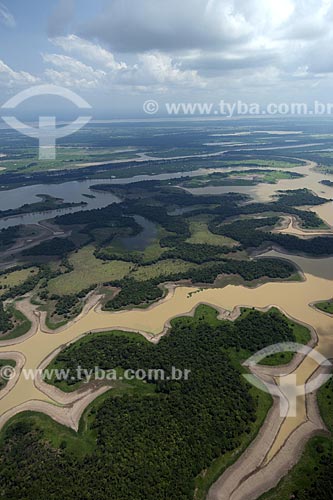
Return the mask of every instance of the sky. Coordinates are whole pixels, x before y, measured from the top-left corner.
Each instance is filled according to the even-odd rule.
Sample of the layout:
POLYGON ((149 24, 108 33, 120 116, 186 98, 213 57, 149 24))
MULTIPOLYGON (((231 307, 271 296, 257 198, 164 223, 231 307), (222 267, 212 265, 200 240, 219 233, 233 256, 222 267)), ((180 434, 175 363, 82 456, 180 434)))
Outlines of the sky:
MULTIPOLYGON (((120 116, 138 117, 143 114, 142 105, 147 100, 153 99, 159 102, 212 102, 241 100, 248 103, 333 101, 333 59, 331 54, 333 45, 333 0, 46 0, 0 0, 0 105, 18 92, 36 85, 53 84, 68 88, 76 92, 91 104, 95 118, 110 118, 120 116)), ((54 101, 42 99, 26 109, 52 107, 54 101)))

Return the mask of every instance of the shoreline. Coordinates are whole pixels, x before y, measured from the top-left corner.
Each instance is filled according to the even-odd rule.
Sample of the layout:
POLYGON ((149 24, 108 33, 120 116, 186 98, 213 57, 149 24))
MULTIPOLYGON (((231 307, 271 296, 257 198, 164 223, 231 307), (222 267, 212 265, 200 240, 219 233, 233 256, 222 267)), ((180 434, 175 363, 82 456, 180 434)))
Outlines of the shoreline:
MULTIPOLYGON (((282 427, 287 419, 279 415, 279 398, 273 396, 273 403, 257 435, 234 463, 217 480, 209 489, 207 500, 255 500, 261 494, 275 486, 298 460, 308 439, 313 435, 326 431, 319 412, 315 391, 304 398, 305 416, 304 420, 288 434, 271 459, 269 455, 280 435, 282 427)), ((112 388, 111 384, 105 385, 88 384, 82 389, 68 393, 42 381, 40 376, 33 382, 35 393, 46 399, 30 399, 7 410, 0 418, 0 429, 13 417, 23 411, 35 411, 45 413, 59 423, 78 431, 81 416, 90 403, 100 395, 112 388)), ((104 318, 119 318, 120 324, 126 311, 122 310, 109 312, 100 310, 100 296, 91 292, 80 314, 61 327, 55 330, 48 329, 45 324, 46 313, 40 311, 36 312, 31 303, 29 313, 34 319, 31 329, 24 336, 8 341, 0 341, 0 349, 16 345, 17 351, 0 351, 0 359, 12 359, 15 355, 23 367, 27 361, 19 346, 37 334, 48 335, 50 339, 64 334, 85 319, 91 311, 104 318)), ((74 343, 91 333, 116 330, 134 332, 143 336, 152 343, 157 343, 168 331, 174 318, 192 316, 201 303, 218 310, 218 318, 233 321, 238 317, 242 307, 251 307, 238 305, 229 309, 204 300, 197 302, 188 312, 174 314, 164 322, 162 330, 156 333, 150 330, 150 324, 138 322, 140 328, 136 329, 113 325, 106 328, 90 328, 54 349, 36 366, 44 369, 63 347, 74 343), (147 329, 139 329, 144 325, 147 329)), ((263 379, 276 385, 277 370, 282 370, 289 374, 299 369, 307 357, 299 353, 294 355, 290 363, 276 367, 258 365, 253 373, 260 374, 263 379)), ((145 308, 143 312, 152 313, 170 302, 176 296, 178 288, 193 289, 193 294, 210 290, 215 288, 206 284, 200 290, 200 286, 181 283, 165 283, 166 295, 145 308)), ((309 324, 294 317, 282 307, 273 303, 264 307, 252 307, 263 311, 276 307, 288 318, 309 328, 311 333, 310 348, 318 347, 322 332, 317 323, 309 324)), ((303 281, 298 284, 307 283, 307 274, 292 260, 291 255, 270 244, 269 249, 275 248, 281 256, 276 258, 292 261, 303 281)), ((0 399, 4 399, 14 388, 20 379, 20 371, 13 383, 9 382, 0 394, 0 399)), ((304 302, 301 307, 309 307, 316 312, 332 319, 333 316, 314 308, 315 302, 304 302)), ((298 283, 296 281, 270 280, 269 285, 298 283)), ((134 313, 141 319, 142 308, 131 308, 127 313, 134 313)), ((248 288, 253 293, 265 284, 265 282, 248 288)), ((21 301, 22 308, 28 308, 29 298, 21 301)), ((318 370, 310 372, 305 384, 316 374, 318 370)), ((240 289, 247 288, 246 284, 232 285, 240 289)), ((310 232, 303 237, 313 237, 319 233, 310 232)), ((259 256, 254 253, 254 257, 265 258, 270 256, 259 256)), ((230 286, 225 284, 224 290, 230 286)), ((268 302, 272 299, 267 295, 268 302)))
MULTIPOLYGON (((271 431, 269 424, 273 418, 278 419, 279 403, 275 397, 273 406, 268 414, 260 433, 236 462, 223 473, 220 477, 211 487, 207 496, 207 500, 255 500, 264 493, 277 486, 279 482, 299 460, 309 439, 318 434, 330 435, 321 417, 317 402, 316 393, 309 393, 306 399, 307 415, 307 420, 296 428, 286 440, 273 458, 267 464, 261 453, 261 441, 268 439, 271 431), (257 459, 257 466, 248 474, 244 473, 244 469, 253 467, 253 459, 257 459)), ((318 369, 311 375, 310 379, 316 376, 318 369)))
MULTIPOLYGON (((279 418, 279 400, 273 397, 273 406, 269 411, 256 437, 234 464, 238 471, 244 471, 244 465, 250 455, 250 471, 238 482, 234 489, 245 488, 251 478, 257 476, 261 470, 271 470, 271 463, 280 465, 275 470, 274 479, 280 480, 285 470, 279 462, 274 461, 276 457, 280 457, 287 444, 291 451, 288 464, 292 466, 296 462, 299 455, 293 443, 293 436, 297 431, 297 436, 301 435, 305 443, 308 439, 309 426, 312 433, 323 429, 317 421, 308 423, 308 419, 294 430, 287 438, 277 453, 267 465, 262 465, 280 429, 284 419, 279 418), (254 469, 254 457, 256 453, 260 455, 259 462, 254 469)), ((77 431, 82 413, 91 402, 99 395, 111 389, 110 385, 88 387, 69 393, 65 393, 57 388, 43 382, 37 378, 33 385, 45 396, 46 400, 31 400, 10 409, 0 419, 0 427, 21 411, 41 411, 60 423, 77 431)), ((217 310, 219 319, 227 319, 233 322, 239 315, 242 307, 250 307, 246 305, 237 305, 231 311, 206 301, 198 301, 189 312, 177 314, 166 321, 161 332, 154 334, 128 328, 114 326, 103 329, 90 330, 62 345, 47 355, 38 366, 39 369, 46 367, 49 363, 65 345, 69 345, 91 333, 114 330, 131 331, 142 335, 151 342, 156 343, 166 334, 170 327, 172 320, 178 317, 193 316, 196 309, 201 304, 208 305, 217 310)), ((235 481, 233 465, 228 468, 211 488, 207 497, 208 500, 236 499, 238 496, 221 497, 219 485, 223 481, 223 490, 226 490, 226 480, 235 481)), ((266 311, 273 307, 277 308, 290 319, 308 327, 311 333, 311 340, 308 345, 315 346, 318 342, 318 337, 316 331, 311 325, 304 323, 293 317, 276 304, 271 304, 264 307, 256 307, 257 310, 266 311)), ((148 309, 152 310, 171 299, 181 285, 169 283, 167 286, 169 293, 157 303, 150 305, 148 309)), ((289 364, 282 365, 284 373, 292 373, 302 362, 305 357, 297 353, 289 364)), ((260 365, 260 372, 272 380, 279 367, 260 365)), ((306 414, 314 410, 310 399, 306 404, 306 414)), ((9 351, 0 356, 8 359, 12 358, 9 351)), ((268 487, 274 486, 272 478, 268 487)), ((240 496, 239 498, 253 498, 250 496, 240 496)), ((92 308, 98 309, 96 301, 92 308)), ((115 315, 122 314, 119 310, 115 315)), ((1 391, 2 398, 6 395, 1 391)), ((106 312, 100 314, 111 314, 106 312)))

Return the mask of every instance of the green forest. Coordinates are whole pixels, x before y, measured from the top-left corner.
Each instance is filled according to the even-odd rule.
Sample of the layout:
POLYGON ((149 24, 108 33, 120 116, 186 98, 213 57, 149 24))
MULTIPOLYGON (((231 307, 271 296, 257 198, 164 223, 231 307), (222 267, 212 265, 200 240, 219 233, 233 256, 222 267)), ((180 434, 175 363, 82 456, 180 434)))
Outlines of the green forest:
MULTIPOLYGON (((166 181, 150 180, 121 185, 97 184, 91 187, 96 191, 109 191, 120 197, 122 201, 102 208, 80 211, 57 216, 53 221, 65 231, 71 230, 70 236, 49 239, 23 251, 22 256, 26 263, 39 267, 40 272, 20 285, 7 290, 3 299, 10 298, 32 291, 40 303, 48 309, 48 322, 51 315, 56 315, 56 322, 65 322, 82 309, 81 301, 87 292, 99 286, 119 290, 116 294, 108 293, 104 306, 107 310, 116 310, 126 307, 146 305, 164 296, 163 282, 188 280, 195 285, 206 284, 215 285, 221 276, 253 283, 270 280, 299 279, 295 267, 285 260, 273 259, 251 259, 253 249, 264 249, 276 245, 287 251, 316 256, 333 255, 333 237, 325 236, 303 239, 290 235, 273 232, 283 214, 292 214, 306 227, 321 227, 323 223, 314 212, 301 210, 296 207, 307 205, 318 205, 328 201, 305 189, 281 192, 276 199, 268 203, 253 202, 245 195, 233 193, 209 196, 195 196, 166 181), (50 292, 49 283, 57 277, 68 274, 74 282, 79 282, 78 271, 72 260, 76 253, 90 245, 94 250, 88 277, 84 279, 82 288, 73 292, 50 292), (121 245, 122 238, 133 240, 142 233, 143 229, 136 219, 137 215, 155 225, 157 235, 152 243, 148 243, 145 250, 134 250, 121 245), (212 242, 191 242, 193 224, 205 220, 207 239, 212 238, 212 242), (101 277, 103 263, 110 268, 104 279, 94 279, 94 265, 101 277), (111 273, 115 265, 120 272, 111 273), (221 238, 221 244, 216 243, 217 238, 221 238)), ((16 239, 20 229, 10 228, 0 232, 0 244, 8 245, 16 239)))
POLYGON ((53 433, 57 425, 35 414, 18 416, 6 426, 1 447, 1 492, 3 498, 30 499, 60 498, 71 499, 93 498, 124 500, 192 500, 198 475, 218 458, 238 449, 234 455, 236 459, 244 441, 253 438, 270 405, 270 398, 265 394, 250 387, 242 376, 241 360, 261 348, 275 342, 294 339, 293 331, 285 318, 275 310, 265 313, 249 311, 234 322, 217 320, 217 312, 206 306, 199 306, 194 318, 181 318, 173 320, 170 333, 154 346, 138 335, 117 332, 88 336, 67 348, 57 356, 52 366, 72 368, 78 364, 85 368, 96 366, 121 370, 128 368, 163 369, 169 376, 173 367, 190 370, 189 380, 155 380, 120 383, 87 410, 80 428, 80 447, 69 430, 53 433), (60 442, 54 443, 59 433, 60 442), (27 480, 33 475, 34 481, 27 480))

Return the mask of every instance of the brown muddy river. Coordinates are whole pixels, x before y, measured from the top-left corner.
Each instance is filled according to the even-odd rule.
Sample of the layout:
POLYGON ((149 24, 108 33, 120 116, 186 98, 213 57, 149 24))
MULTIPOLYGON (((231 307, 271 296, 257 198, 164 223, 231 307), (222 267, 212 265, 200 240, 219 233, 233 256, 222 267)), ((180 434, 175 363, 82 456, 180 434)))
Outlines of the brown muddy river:
MULTIPOLYGON (((171 318, 187 314, 200 303, 204 303, 231 311, 237 306, 242 306, 262 308, 273 305, 279 307, 289 316, 314 328, 318 336, 317 350, 328 358, 333 358, 333 318, 311 307, 311 303, 333 297, 333 258, 313 259, 280 254, 272 251, 265 256, 285 257, 297 264, 304 272, 305 282, 280 282, 268 283, 256 288, 230 285, 223 288, 200 289, 181 286, 176 288, 163 300, 148 309, 137 309, 112 313, 91 311, 60 333, 49 334, 38 331, 34 336, 10 346, 0 342, 0 354, 4 355, 13 351, 22 353, 26 360, 25 369, 35 370, 54 351, 63 345, 74 340, 88 332, 109 329, 125 329, 144 332, 155 335, 160 333, 171 318)), ((277 185, 261 184, 250 188, 246 186, 246 192, 258 200, 268 201, 278 190, 304 188, 305 185, 319 195, 329 199, 333 198, 333 189, 319 183, 325 176, 313 170, 313 164, 309 163, 306 167, 300 167, 292 170, 308 175, 307 177, 294 180, 282 180, 277 185)), ((31 400, 41 400, 56 404, 50 398, 36 388, 32 380, 27 380, 21 376, 10 392, 2 397, 0 406, 4 421, 7 412, 31 400)), ((297 405, 298 409, 296 417, 287 417, 282 425, 268 454, 268 461, 272 458, 295 428, 306 419, 305 399, 299 396, 297 405)), ((305 383, 317 367, 313 360, 306 358, 296 370, 298 384, 305 383)), ((333 201, 313 209, 328 225, 333 226, 333 201)), ((222 187, 190 190, 197 194, 220 193, 226 189, 222 187)), ((284 231, 300 235, 308 233, 293 227, 291 221, 284 231)), ((234 187, 232 191, 242 192, 242 188, 234 187)))
MULTIPOLYGON (((323 185, 319 182, 328 178, 327 175, 317 171, 313 168, 317 165, 312 162, 308 162, 306 166, 293 168, 292 171, 303 175, 306 177, 294 179, 282 179, 276 184, 267 184, 261 183, 254 186, 211 186, 200 188, 188 189, 188 191, 196 195, 219 194, 234 192, 248 194, 257 201, 262 202, 268 202, 275 196, 278 190, 293 190, 307 188, 311 190, 320 196, 329 200, 333 200, 333 187, 323 185)), ((333 201, 327 202, 329 203, 314 207, 311 210, 315 211, 329 226, 333 226, 333 201)), ((238 170, 242 170, 240 167, 238 170)), ((245 167, 243 170, 246 171, 245 167)))
MULTIPOLYGON (((62 345, 74 340, 88 331, 118 328, 157 334, 163 330, 164 326, 171 318, 188 313, 200 303, 205 303, 231 311, 238 305, 261 308, 272 305, 278 306, 287 314, 295 319, 312 326, 316 330, 319 340, 317 350, 328 358, 333 358, 333 319, 309 306, 309 304, 333 296, 333 257, 325 259, 311 259, 294 256, 284 256, 297 264, 304 272, 305 282, 277 282, 265 284, 256 288, 230 285, 220 289, 201 289, 179 286, 162 301, 145 310, 131 310, 112 313, 91 311, 59 334, 47 334, 40 331, 30 338, 16 345, 0 348, 0 353, 15 351, 22 353, 26 359, 25 369, 35 370, 47 356, 62 345)), ((30 400, 40 400, 51 401, 48 397, 37 389, 31 381, 21 377, 13 388, 1 401, 2 414, 30 400)), ((290 434, 305 418, 305 408, 304 399, 299 397, 297 417, 286 418, 269 453, 269 459, 275 454, 290 434)), ((296 370, 298 384, 304 383, 318 366, 307 357, 296 370)), ((275 252, 268 252, 267 256, 282 256, 275 252)))

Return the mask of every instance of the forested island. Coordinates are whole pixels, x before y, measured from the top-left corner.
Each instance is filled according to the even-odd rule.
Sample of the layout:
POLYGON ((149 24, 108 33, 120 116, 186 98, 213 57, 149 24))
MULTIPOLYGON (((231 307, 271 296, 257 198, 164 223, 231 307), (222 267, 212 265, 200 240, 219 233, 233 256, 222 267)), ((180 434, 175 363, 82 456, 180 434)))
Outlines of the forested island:
MULTIPOLYGON (((6 291, 5 297, 14 297, 23 291, 33 290, 37 300, 48 306, 49 324, 51 315, 59 325, 76 315, 82 308, 82 297, 98 286, 102 287, 106 296, 103 307, 109 311, 134 306, 145 306, 163 297, 165 291, 162 283, 185 281, 197 285, 209 285, 218 286, 236 279, 251 283, 270 280, 298 279, 296 270, 292 264, 284 260, 272 259, 251 259, 252 250, 267 248, 275 245, 287 251, 316 256, 333 255, 333 237, 320 236, 304 240, 293 235, 280 234, 274 231, 283 215, 294 215, 305 228, 319 228, 324 224, 314 212, 302 210, 297 207, 322 204, 328 201, 305 189, 278 192, 276 199, 267 203, 252 202, 246 195, 232 193, 221 195, 195 196, 168 182, 151 180, 121 185, 102 184, 91 186, 94 191, 109 191, 117 195, 123 201, 98 209, 86 210, 57 216, 53 222, 65 233, 70 230, 71 236, 53 237, 21 252, 28 265, 37 265, 40 269, 39 273, 21 285, 6 291), (144 250, 133 250, 125 248, 120 241, 135 241, 143 231, 138 219, 153 223, 156 235, 145 244, 144 250), (58 264, 49 269, 53 261, 58 264)), ((14 227, 1 231, 3 244, 7 246, 16 240, 18 229, 14 227)))
POLYGON ((327 179, 323 180, 322 179, 321 184, 322 184, 326 186, 333 187, 333 182, 327 179))
POLYGON ((35 195, 41 199, 41 201, 29 204, 25 204, 20 207, 15 209, 1 210, 0 213, 0 218, 14 217, 15 216, 32 213, 39 212, 50 211, 60 209, 72 208, 76 207, 85 206, 86 202, 83 201, 78 203, 68 202, 64 202, 62 199, 53 197, 45 194, 35 195))
POLYGON ((332 314, 333 316, 333 299, 328 299, 330 300, 315 303, 315 307, 321 311, 326 312, 324 313, 332 314))
MULTIPOLYGON (((15 394, 9 393, 8 411, 19 412, 23 403, 39 412, 18 413, 4 424, 1 436, 0 497, 26 500, 47 498, 127 500, 204 500, 211 485, 234 463, 259 435, 272 404, 271 397, 246 383, 243 361, 262 348, 280 342, 314 343, 314 332, 291 318, 303 318, 277 303, 288 315, 269 305, 268 294, 257 302, 250 298, 270 289, 302 291, 311 280, 288 259, 264 256, 269 249, 311 258, 333 256, 332 230, 315 209, 329 202, 331 181, 326 179, 313 191, 313 183, 306 181, 315 160, 328 175, 333 164, 326 120, 310 142, 308 133, 298 134, 294 123, 279 125, 275 135, 258 130, 258 123, 250 121, 230 129, 190 122, 185 127, 152 125, 147 129, 140 124, 112 124, 112 130, 97 123, 77 137, 58 143, 59 159, 42 164, 29 146, 5 149, 5 170, 0 170, 2 192, 13 188, 15 194, 25 194, 25 186, 46 185, 60 197, 38 194, 40 200, 0 211, 0 219, 34 213, 35 224, 9 227, 0 231, 0 340, 9 353, 26 345, 35 347, 27 356, 28 367, 41 346, 59 340, 59 350, 47 353, 51 368, 70 370, 70 379, 47 378, 39 400, 49 391, 64 398, 49 406, 53 418, 62 409, 73 427, 79 411, 72 416, 69 396, 86 408, 78 424, 77 433, 47 417, 29 398, 34 382, 15 406, 15 394), (91 371, 96 366, 106 370, 114 368, 120 378, 127 369, 163 370, 167 378, 110 381, 110 390, 92 401, 94 394, 105 386, 93 377, 88 385, 77 376, 76 367, 91 371), (191 318, 186 316, 152 327, 140 319, 164 307, 180 292, 186 315, 191 304, 210 303, 201 297, 221 297, 219 321, 215 308, 199 305, 191 318), (189 370, 188 380, 169 380, 173 367, 189 370), (283 221, 292 218, 298 231, 305 229, 304 235, 286 234, 283 221), (111 331, 110 324, 133 314, 136 322, 111 331), (36 213, 66 209, 76 208, 68 213, 47 214, 43 225, 36 213), (238 303, 255 304, 258 309, 237 308, 239 296, 251 299, 238 303), (279 181, 291 181, 289 190, 279 190, 279 181), (235 295, 231 308, 226 294, 230 289, 235 295), (89 403, 83 403, 85 391, 91 391, 89 403), (107 327, 94 327, 102 317, 107 327), (35 333, 30 319, 38 319, 35 333), (264 191, 275 194, 267 201, 264 191), (85 201, 72 203, 80 194, 85 201), (262 184, 277 184, 276 189, 262 184)), ((331 489, 332 447, 331 436, 321 427, 321 433, 308 442, 300 461, 286 477, 262 498, 269 500, 325 500, 331 489)), ((317 403, 328 430, 332 431, 332 382, 320 389, 317 403)), ((329 322, 333 309, 328 289, 309 312, 329 322)), ((293 353, 283 352, 261 360, 262 370, 292 362, 293 353)), ((15 365, 14 360, 0 360, 0 390, 9 382, 1 375, 1 367, 15 365)), ((3 227, 17 221, 2 220, 3 227)), ((169 321, 176 311, 170 309, 169 321)))
MULTIPOLYGON (((188 380, 154 380, 117 383, 117 388, 93 404, 85 414, 83 426, 78 436, 39 415, 17 416, 6 429, 2 447, 2 492, 7 497, 30 499, 35 498, 35 487, 39 496, 62 495, 66 498, 81 498, 97 494, 100 499, 153 500, 161 498, 191 500, 202 470, 208 468, 205 483, 200 478, 200 491, 204 494, 214 478, 208 469, 221 456, 237 458, 244 444, 255 435, 270 404, 270 397, 248 385, 242 376, 241 361, 263 347, 279 341, 296 340, 289 321, 277 311, 266 312, 246 311, 234 322, 218 320, 216 311, 206 306, 199 306, 193 318, 180 318, 172 321, 170 333, 154 346, 138 335, 121 332, 107 332, 88 336, 62 351, 52 363, 53 367, 69 368, 73 376, 78 362, 85 370, 97 365, 103 368, 117 367, 120 372, 128 368, 160 368, 170 377, 172 367, 186 367, 189 372, 188 380), (32 470, 36 476, 34 482, 26 481, 32 470), (48 481, 51 473, 54 481, 48 481)), ((221 460, 214 474, 222 472, 228 462, 221 460)), ((62 390, 69 390, 77 384, 75 377, 67 388, 62 384, 62 390)))

